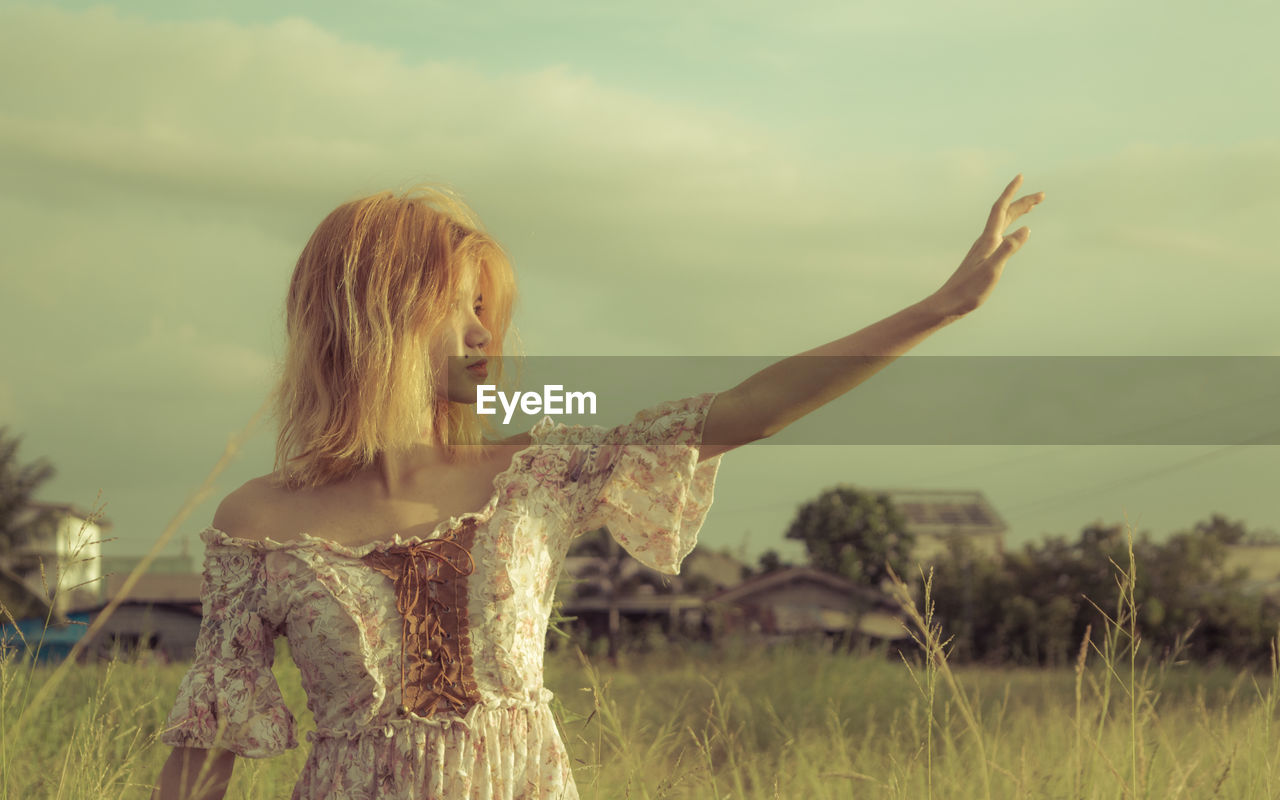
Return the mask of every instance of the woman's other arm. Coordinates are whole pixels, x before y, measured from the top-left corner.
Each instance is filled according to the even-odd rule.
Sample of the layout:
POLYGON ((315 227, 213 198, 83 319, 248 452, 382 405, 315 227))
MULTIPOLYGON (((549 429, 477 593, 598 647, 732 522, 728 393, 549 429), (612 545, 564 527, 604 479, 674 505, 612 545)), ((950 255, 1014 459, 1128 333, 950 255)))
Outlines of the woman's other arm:
POLYGON ((1023 178, 1018 174, 994 203, 985 228, 955 273, 942 288, 924 300, 855 333, 771 365, 730 390, 716 396, 704 425, 700 459, 705 460, 744 444, 774 435, 791 423, 851 390, 938 330, 979 307, 993 291, 1007 261, 1027 240, 1030 230, 1025 227, 1006 237, 1000 232, 1045 198, 1042 192, 1011 201, 1023 178))
POLYGON ((186 747, 175 747, 162 768, 156 788, 150 800, 222 800, 234 772, 235 754, 227 750, 186 747))
MULTIPOLYGON (((227 750, 177 746, 173 748, 162 769, 151 800, 222 800, 234 770, 235 754, 227 750)), ((231 502, 238 492, 233 492, 219 506, 212 521, 213 526, 221 530, 239 531, 238 504, 231 502)))

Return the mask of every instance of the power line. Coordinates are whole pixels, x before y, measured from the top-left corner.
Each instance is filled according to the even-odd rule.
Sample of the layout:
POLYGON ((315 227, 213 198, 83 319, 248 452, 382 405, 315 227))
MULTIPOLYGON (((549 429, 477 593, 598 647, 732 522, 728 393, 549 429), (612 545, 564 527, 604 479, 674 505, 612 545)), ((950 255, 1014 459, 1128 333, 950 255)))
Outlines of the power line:
POLYGON ((1038 499, 1022 505, 1006 509, 1006 514, 1044 506, 1052 508, 1061 501, 1097 494, 1103 494, 1118 489, 1137 484, 1155 477, 1184 469, 1192 465, 1218 457, 1237 448, 1258 445, 1262 440, 1280 436, 1280 428, 1260 435, 1245 442, 1224 446, 1208 453, 1203 453, 1161 468, 1142 473, 1120 481, 1111 481, 1086 489, 1073 491, 1038 499))
MULTIPOLYGON (((1220 416, 1244 406, 1251 406, 1261 401, 1273 401, 1280 397, 1279 392, 1253 398, 1173 420, 1159 423, 1136 430, 1130 431, 1117 438, 1128 438, 1196 420, 1207 415, 1220 416)), ((1063 445, 1051 451, 1034 453, 975 467, 967 467, 918 479, 918 483, 927 483, 959 476, 972 474, 975 470, 986 470, 1020 463, 1062 453, 1084 445, 1063 445)), ((1134 446, 1130 443, 1125 445, 1117 444, 1113 446, 1134 446)))
MULTIPOLYGON (((1280 428, 1260 435, 1241 443, 1236 443, 1157 469, 1124 479, 1042 498, 1004 510, 1007 514, 1034 508, 1053 508, 1052 503, 1104 493, 1136 484, 1164 474, 1170 473, 1219 456, 1240 447, 1259 445, 1265 440, 1280 436, 1280 428)), ((971 475, 976 471, 984 471, 1056 455, 1083 445, 1064 445, 1052 451, 1034 453, 975 467, 966 467, 917 479, 913 483, 924 484, 962 475, 971 475)), ((1175 420, 1163 422, 1123 434, 1124 438, 1191 421, 1209 414, 1220 415, 1228 411, 1280 396, 1280 392, 1230 404, 1175 420)), ((730 513, 741 514, 799 505, 794 501, 779 501, 734 510, 730 513)))

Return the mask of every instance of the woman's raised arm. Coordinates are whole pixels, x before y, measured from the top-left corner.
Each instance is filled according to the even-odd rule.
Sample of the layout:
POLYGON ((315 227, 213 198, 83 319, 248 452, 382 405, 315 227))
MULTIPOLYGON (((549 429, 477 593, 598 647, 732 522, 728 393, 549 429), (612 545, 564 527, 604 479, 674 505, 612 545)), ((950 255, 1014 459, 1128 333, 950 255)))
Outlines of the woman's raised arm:
POLYGON ((791 423, 851 390, 938 330, 978 308, 993 291, 1009 258, 1028 240, 1029 230, 1025 226, 1007 237, 1001 231, 1044 199, 1043 192, 1011 200, 1023 180, 1021 173, 1007 186, 993 206, 984 230, 951 278, 935 293, 885 319, 845 337, 773 364, 730 390, 717 395, 704 423, 700 460, 710 458, 744 444, 772 436, 791 423))

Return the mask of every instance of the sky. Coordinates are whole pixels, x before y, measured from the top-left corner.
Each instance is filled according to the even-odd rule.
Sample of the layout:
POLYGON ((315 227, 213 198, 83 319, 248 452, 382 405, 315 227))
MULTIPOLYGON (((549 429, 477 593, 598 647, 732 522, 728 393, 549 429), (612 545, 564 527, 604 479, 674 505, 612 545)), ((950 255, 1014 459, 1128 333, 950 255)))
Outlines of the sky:
MULTIPOLYGON (((459 189, 513 258, 522 295, 515 319, 526 353, 536 356, 790 356, 849 334, 922 300, 946 281, 981 230, 993 200, 1016 173, 1047 200, 1021 221, 1033 230, 986 305, 924 341, 911 356, 1280 356, 1278 245, 1267 235, 1280 211, 1280 110, 1280 59, 1272 45, 1280 14, 1275 4, 922 2, 685 3, 208 2, 0 3, 0 265, 0 423, 22 437, 21 459, 47 458, 59 472, 36 496, 89 508, 105 501, 113 554, 145 552, 262 404, 283 348, 283 295, 297 256, 317 222, 343 200, 432 180, 459 189)), ((768 547, 800 559, 799 545, 782 537, 797 506, 831 486, 982 491, 1008 524, 1007 547, 1105 522, 1164 536, 1220 513, 1255 530, 1280 530, 1278 446, 1210 445, 750 445, 725 455, 701 542, 754 558, 768 547)), ((271 468, 274 432, 261 424, 179 532, 194 548, 222 496, 271 468)), ((818 413, 855 415, 865 385, 818 413)), ((1221 409, 1256 399, 1222 396, 1221 409)))

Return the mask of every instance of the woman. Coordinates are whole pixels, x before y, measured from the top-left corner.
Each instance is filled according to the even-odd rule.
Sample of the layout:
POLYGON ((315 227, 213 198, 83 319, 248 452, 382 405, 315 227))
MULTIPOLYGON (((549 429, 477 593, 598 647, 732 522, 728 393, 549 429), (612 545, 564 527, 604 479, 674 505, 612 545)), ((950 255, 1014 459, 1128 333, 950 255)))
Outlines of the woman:
POLYGON ((547 416, 522 435, 499 441, 474 408, 477 384, 497 382, 514 300, 512 271, 503 252, 459 201, 438 191, 376 195, 342 205, 320 224, 298 260, 287 299, 289 348, 275 400, 280 426, 275 471, 228 494, 205 532, 204 616, 194 663, 185 677, 161 740, 173 747, 153 798, 222 797, 237 756, 261 759, 297 746, 295 724, 271 672, 276 636, 287 635, 318 729, 293 798, 576 798, 572 772, 542 685, 542 653, 555 584, 572 537, 604 525, 640 562, 676 574, 709 509, 721 454, 767 437, 864 381, 938 329, 978 308, 993 290, 1007 261, 1028 239, 1026 227, 1005 238, 1000 232, 1043 199, 1043 192, 1013 200, 1021 174, 1006 187, 992 209, 985 229, 950 280, 928 298, 859 332, 775 364, 729 390, 665 402, 614 428, 556 424, 547 416))

